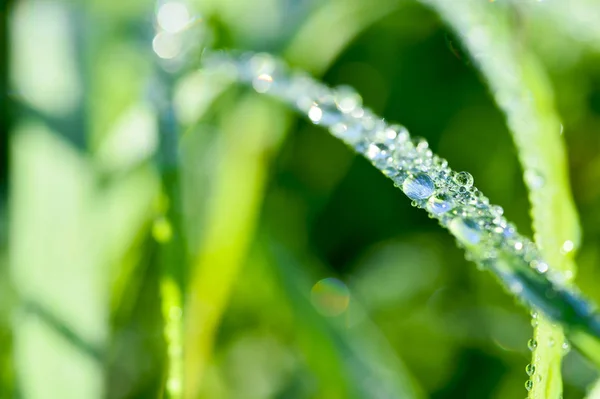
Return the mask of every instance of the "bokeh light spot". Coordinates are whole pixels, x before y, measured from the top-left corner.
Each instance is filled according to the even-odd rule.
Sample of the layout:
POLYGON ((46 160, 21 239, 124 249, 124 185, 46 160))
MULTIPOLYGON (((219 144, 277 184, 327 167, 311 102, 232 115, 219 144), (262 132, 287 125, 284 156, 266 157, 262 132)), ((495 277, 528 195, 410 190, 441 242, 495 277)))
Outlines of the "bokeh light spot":
POLYGON ((160 32, 155 36, 153 40, 152 45, 154 51, 160 58, 165 59, 172 59, 179 55, 182 49, 182 40, 180 36, 176 34, 171 33, 164 31, 166 32, 160 32))
POLYGON ((191 17, 187 6, 184 3, 172 1, 174 2, 167 2, 160 7, 157 13, 157 22, 161 29, 170 33, 176 33, 185 29, 189 24, 191 17))
POLYGON ((318 312, 325 316, 329 316, 330 317, 339 315, 346 311, 349 305, 350 299, 350 295, 348 287, 341 281, 335 278, 326 278, 319 281, 312 287, 311 294, 311 302, 318 312))
POLYGON ((165 243, 169 241, 172 237, 172 228, 170 223, 165 217, 160 217, 155 220, 152 227, 152 234, 155 240, 160 243, 165 243))

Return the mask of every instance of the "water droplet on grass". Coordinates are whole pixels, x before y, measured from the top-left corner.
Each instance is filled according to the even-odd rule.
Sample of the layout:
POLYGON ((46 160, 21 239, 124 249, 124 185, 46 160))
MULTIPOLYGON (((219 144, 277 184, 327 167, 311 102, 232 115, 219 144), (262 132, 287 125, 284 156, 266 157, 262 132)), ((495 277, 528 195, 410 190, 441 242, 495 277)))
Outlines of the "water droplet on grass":
POLYGON ((574 250, 574 245, 573 241, 569 240, 566 240, 563 244, 561 248, 561 252, 564 254, 566 254, 574 250))
POLYGON ((323 114, 322 110, 316 105, 312 105, 308 112, 308 116, 312 122, 316 123, 320 122, 323 115, 323 114))
POLYGON ((429 198, 434 192, 435 188, 434 184, 432 180, 428 175, 423 173, 418 174, 409 176, 402 184, 402 188, 405 194, 410 198, 414 200, 423 199, 429 198))
POLYGON ((355 92, 351 87, 343 86, 336 89, 335 100, 338 109, 342 112, 347 114, 353 112, 362 105, 362 100, 359 94, 355 92))
POLYGON ((537 348, 537 341, 533 338, 529 340, 527 344, 529 349, 532 351, 536 348, 537 348))
POLYGON ((450 194, 442 192, 430 197, 428 201, 427 208, 430 212, 436 215, 440 215, 453 209, 455 205, 453 200, 450 194))
POLYGON ((474 180, 471 174, 463 171, 458 173, 454 176, 454 180, 457 185, 463 186, 467 188, 472 186, 474 181, 474 180))
POLYGON ((480 227, 474 220, 470 219, 464 219, 457 217, 452 220, 449 225, 450 230, 460 242, 466 245, 475 245, 479 243, 481 239, 481 231, 480 227))
POLYGON ((535 369, 535 365, 531 364, 528 364, 526 367, 526 371, 527 375, 531 376, 535 373, 536 367, 535 369))
POLYGON ((545 182, 544 176, 538 171, 533 169, 529 169, 525 171, 524 176, 525 181, 530 188, 537 189, 542 188, 545 182))

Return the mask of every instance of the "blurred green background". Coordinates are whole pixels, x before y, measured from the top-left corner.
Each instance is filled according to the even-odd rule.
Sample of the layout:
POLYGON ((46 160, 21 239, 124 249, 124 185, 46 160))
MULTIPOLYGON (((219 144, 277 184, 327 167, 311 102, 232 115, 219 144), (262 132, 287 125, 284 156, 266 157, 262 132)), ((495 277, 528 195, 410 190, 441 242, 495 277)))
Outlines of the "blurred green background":
MULTIPOLYGON (((457 170, 469 170, 478 186, 524 234, 531 235, 528 201, 516 152, 502 115, 459 41, 434 12, 413 0, 193 0, 175 3, 134 0, 4 0, 0 13, 0 107, 2 193, 0 279, 0 398, 426 398, 524 398, 525 367, 529 361, 530 316, 490 277, 465 260, 452 238, 369 164, 323 130, 297 117, 275 101, 207 75, 198 65, 203 47, 264 51, 275 54, 329 84, 356 87, 367 107, 388 120, 404 124, 413 135, 425 137, 433 150, 457 170)), ((551 79, 569 153, 571 182, 584 234, 576 282, 586 294, 600 303, 600 135, 600 3, 578 0, 571 3, 496 0, 488 5, 507 15, 523 46, 535 52, 551 79)), ((563 360, 565 399, 582 397, 599 373, 574 350, 563 360)))

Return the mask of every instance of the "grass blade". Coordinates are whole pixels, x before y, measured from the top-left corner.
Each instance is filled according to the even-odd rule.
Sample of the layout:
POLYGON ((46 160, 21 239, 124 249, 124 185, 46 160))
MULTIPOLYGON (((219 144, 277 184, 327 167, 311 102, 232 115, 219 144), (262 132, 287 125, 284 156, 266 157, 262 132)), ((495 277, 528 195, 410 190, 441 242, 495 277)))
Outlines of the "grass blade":
MULTIPOLYGON (((425 1, 433 6, 458 34, 487 81, 498 105, 505 113, 519 156, 524 172, 524 179, 528 189, 535 240, 543 256, 554 269, 564 274, 565 280, 570 281, 575 271, 575 265, 572 259, 574 248, 581 239, 575 207, 571 196, 565 152, 561 135, 562 127, 553 103, 553 95, 542 68, 534 57, 521 44, 509 21, 511 9, 507 6, 468 0, 457 1, 451 4, 438 0, 425 1)), ((564 338, 561 329, 553 325, 543 314, 535 315, 534 322, 534 336, 530 346, 533 353, 532 363, 526 368, 531 377, 526 384, 530 398, 558 398, 562 393, 560 369, 564 338)))

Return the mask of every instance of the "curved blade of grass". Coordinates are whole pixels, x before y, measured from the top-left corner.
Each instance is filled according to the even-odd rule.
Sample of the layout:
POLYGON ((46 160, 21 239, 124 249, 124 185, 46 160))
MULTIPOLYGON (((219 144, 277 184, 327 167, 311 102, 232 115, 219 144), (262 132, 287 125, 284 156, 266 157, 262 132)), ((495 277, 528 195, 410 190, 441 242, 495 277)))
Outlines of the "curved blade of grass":
POLYGON ((529 307, 542 310, 545 314, 568 329, 569 337, 580 350, 600 365, 600 318, 593 305, 583 298, 577 290, 569 284, 567 275, 549 267, 537 248, 531 241, 517 233, 515 228, 503 217, 501 207, 490 205, 488 199, 472 185, 472 177, 466 172, 457 173, 449 168, 446 161, 432 154, 425 139, 411 139, 406 129, 398 125, 389 125, 363 107, 359 96, 348 88, 330 89, 299 73, 290 74, 283 65, 272 58, 269 63, 274 67, 269 76, 256 66, 265 62, 266 54, 235 56, 225 53, 206 53, 205 64, 208 70, 233 72, 241 83, 252 84, 263 92, 282 100, 309 117, 312 122, 329 128, 331 132, 367 158, 409 196, 415 206, 425 209, 455 236, 459 245, 466 249, 468 257, 494 273, 506 288, 529 307))
MULTIPOLYGON (((541 67, 535 58, 520 43, 517 35, 508 20, 511 9, 505 6, 470 0, 461 0, 450 3, 442 0, 427 0, 424 2, 433 6, 459 35, 488 83, 498 105, 504 112, 517 147, 531 204, 531 214, 536 243, 544 257, 554 269, 564 273, 568 280, 572 279, 575 268, 572 249, 579 243, 580 235, 577 216, 569 185, 566 159, 561 132, 561 125, 554 105, 552 91, 541 67), (570 252, 566 257, 564 252, 570 252)), ((530 347, 533 351, 532 366, 527 366, 532 378, 526 384, 531 399, 557 398, 563 393, 560 369, 564 338, 561 329, 553 325, 543 314, 534 317, 534 337, 530 347)))
MULTIPOLYGON (((218 324, 225 307, 231 284, 234 282, 241 258, 250 237, 236 236, 240 241, 232 243, 234 249, 227 257, 211 249, 205 253, 203 249, 192 267, 192 279, 189 286, 191 293, 186 305, 186 314, 188 311, 191 319, 187 321, 185 343, 187 357, 184 361, 185 398, 192 398, 198 392, 203 370, 207 363, 218 324), (222 269, 227 271, 220 276, 215 275, 215 268, 209 264, 218 258, 228 265, 222 269), (208 313, 199 306, 202 302, 211 304, 211 309, 208 313), (201 295, 199 290, 206 290, 206 296, 201 295), (214 288, 217 284, 221 286, 218 290, 214 288), (241 251, 238 255, 233 251, 241 251), (207 284, 213 288, 207 289, 207 284)), ((325 4, 303 27, 289 46, 286 54, 291 60, 320 74, 329 64, 357 34, 378 19, 386 15, 401 3, 401 0, 381 0, 377 8, 358 0, 353 0, 351 5, 342 1, 335 1, 325 4), (342 33, 328 41, 321 39, 332 27, 342 33), (305 57, 306 54, 312 54, 317 44, 321 50, 318 57, 305 57), (331 22, 331 15, 341 15, 352 19, 355 23, 349 24, 347 18, 339 18, 331 22), (313 49, 306 53, 307 48, 313 49)), ((247 180, 225 170, 223 178, 229 179, 222 184, 223 191, 216 190, 215 198, 227 201, 226 196, 233 193, 224 191, 230 186, 238 184, 238 180, 244 182, 238 187, 245 187, 250 191, 244 192, 238 191, 238 195, 247 195, 250 199, 242 219, 250 224, 241 229, 233 225, 235 221, 228 218, 226 208, 215 208, 208 211, 211 215, 207 223, 206 241, 202 243, 206 248, 219 247, 218 240, 223 238, 215 227, 218 222, 225 231, 229 228, 250 234, 259 202, 257 190, 262 190, 265 168, 264 159, 255 159, 247 158, 250 168, 243 167, 237 151, 231 151, 222 162, 247 173, 252 171, 256 172, 254 179, 247 180), (217 216, 216 209, 222 209, 221 220, 217 216), (222 220, 231 220, 231 223, 223 223, 222 220)), ((269 139, 264 135, 273 127, 266 121, 264 131, 256 133, 257 142, 269 139)), ((267 146, 273 151, 276 146, 272 143, 267 146)), ((267 117, 268 112, 261 117, 259 112, 258 119, 267 117)), ((229 146, 236 146, 232 141, 229 146)), ((245 130, 241 125, 238 129, 245 130)), ((245 137, 251 136, 246 132, 245 137)), ((272 131, 275 136, 280 135, 272 131)))
POLYGON ((367 27, 407 3, 402 0, 377 0, 375 5, 371 2, 360 0, 334 0, 325 3, 313 13, 294 38, 283 55, 285 59, 313 73, 319 73, 325 70, 349 42, 367 27), (335 32, 335 35, 330 35, 329 32, 335 32))

